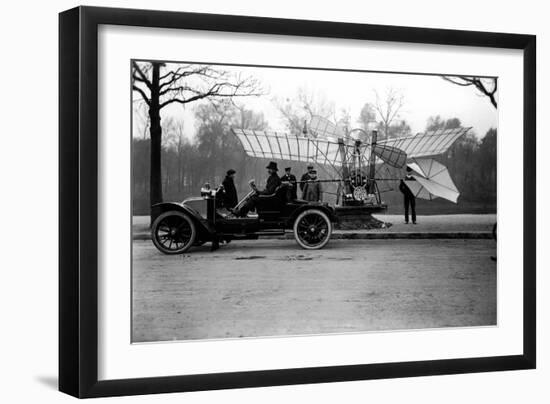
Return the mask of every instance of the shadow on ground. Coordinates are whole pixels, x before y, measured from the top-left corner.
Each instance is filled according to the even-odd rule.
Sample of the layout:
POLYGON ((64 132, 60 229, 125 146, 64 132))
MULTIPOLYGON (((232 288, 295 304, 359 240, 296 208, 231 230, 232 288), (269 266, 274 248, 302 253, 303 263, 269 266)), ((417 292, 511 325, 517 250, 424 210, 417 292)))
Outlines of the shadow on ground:
POLYGON ((36 376, 36 381, 45 386, 52 389, 58 390, 58 377, 56 376, 36 376))

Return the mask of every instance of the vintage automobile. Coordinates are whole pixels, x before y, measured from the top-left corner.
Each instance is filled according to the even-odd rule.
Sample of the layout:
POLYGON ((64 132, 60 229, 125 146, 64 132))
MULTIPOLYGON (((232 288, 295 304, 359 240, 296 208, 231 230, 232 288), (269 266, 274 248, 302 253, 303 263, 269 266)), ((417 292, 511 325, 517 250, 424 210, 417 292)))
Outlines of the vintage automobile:
MULTIPOLYGON (((193 246, 198 246, 211 241, 214 250, 221 243, 228 243, 233 240, 257 239, 261 236, 283 235, 287 232, 293 231, 296 242, 303 248, 312 250, 323 248, 329 240, 336 220, 334 209, 326 203, 310 202, 299 200, 287 200, 287 185, 280 185, 272 195, 260 195, 261 200, 256 209, 256 214, 245 217, 236 217, 221 206, 221 200, 217 196, 222 189, 212 190, 208 189, 201 192, 202 196, 189 198, 180 203, 161 203, 153 206, 152 240, 157 249, 166 254, 180 254, 186 252, 193 246)), ((251 190, 239 203, 237 207, 241 206, 256 193, 251 190)))

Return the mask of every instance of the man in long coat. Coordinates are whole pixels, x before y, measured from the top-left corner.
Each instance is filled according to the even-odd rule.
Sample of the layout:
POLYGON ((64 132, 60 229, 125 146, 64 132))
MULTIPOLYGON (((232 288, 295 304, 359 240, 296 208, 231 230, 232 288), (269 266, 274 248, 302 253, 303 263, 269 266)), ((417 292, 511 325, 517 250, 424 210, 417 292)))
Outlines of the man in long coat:
POLYGON ((310 174, 314 167, 312 166, 314 165, 309 164, 307 167, 307 172, 302 175, 300 181, 300 186, 299 184, 300 189, 302 192, 303 193, 305 186, 305 181, 308 181, 310 176, 310 174))
POLYGON ((316 181, 317 177, 317 173, 316 170, 311 170, 309 174, 309 181, 312 181, 304 184, 303 195, 303 199, 307 201, 316 202, 322 202, 322 186, 320 182, 316 181))
POLYGON ((231 209, 235 207, 238 203, 238 197, 236 188, 234 183, 234 179, 236 172, 233 168, 227 171, 226 176, 222 184, 224 188, 223 201, 223 206, 227 209, 231 209))

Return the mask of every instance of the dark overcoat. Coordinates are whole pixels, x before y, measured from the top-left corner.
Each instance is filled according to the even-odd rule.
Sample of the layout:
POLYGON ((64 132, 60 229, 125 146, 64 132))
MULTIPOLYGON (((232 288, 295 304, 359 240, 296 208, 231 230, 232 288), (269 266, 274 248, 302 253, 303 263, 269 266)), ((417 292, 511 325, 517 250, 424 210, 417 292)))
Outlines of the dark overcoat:
POLYGON ((292 174, 285 174, 285 175, 281 177, 281 181, 284 182, 289 182, 290 186, 288 187, 288 191, 287 196, 289 200, 296 200, 297 198, 297 181, 296 177, 292 174))
POLYGON ((300 183, 300 189, 303 193, 303 191, 305 187, 305 181, 308 181, 310 178, 308 171, 301 176, 300 183))
POLYGON ((277 174, 275 173, 274 173, 269 176, 267 180, 265 189, 262 191, 257 192, 261 195, 269 195, 274 194, 277 187, 281 185, 281 180, 277 174))
POLYGON ((238 197, 236 188, 234 182, 233 178, 227 175, 222 183, 224 189, 224 193, 223 197, 224 207, 231 208, 235 207, 238 203, 238 197))

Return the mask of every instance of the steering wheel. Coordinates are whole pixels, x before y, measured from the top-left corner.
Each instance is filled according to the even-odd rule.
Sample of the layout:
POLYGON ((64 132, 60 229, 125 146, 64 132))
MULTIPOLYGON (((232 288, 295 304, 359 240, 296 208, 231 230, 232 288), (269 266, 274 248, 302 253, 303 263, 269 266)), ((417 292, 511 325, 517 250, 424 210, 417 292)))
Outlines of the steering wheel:
POLYGON ((235 207, 234 209, 237 209, 244 205, 250 198, 256 194, 256 192, 252 190, 244 196, 235 207))

